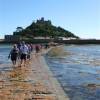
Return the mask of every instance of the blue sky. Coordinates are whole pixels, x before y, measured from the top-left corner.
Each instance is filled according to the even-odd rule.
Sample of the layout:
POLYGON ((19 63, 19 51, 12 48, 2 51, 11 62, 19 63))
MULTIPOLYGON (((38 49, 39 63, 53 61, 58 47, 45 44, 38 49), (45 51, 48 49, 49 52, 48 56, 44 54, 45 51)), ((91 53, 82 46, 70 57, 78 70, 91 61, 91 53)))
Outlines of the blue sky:
POLYGON ((12 34, 14 30, 15 31, 17 26, 21 26, 24 28, 31 24, 33 21, 43 17, 47 20, 51 20, 53 25, 60 26, 72 32, 76 35, 82 38, 95 38, 100 39, 100 0, 0 0, 0 38, 3 38, 5 34, 12 34))

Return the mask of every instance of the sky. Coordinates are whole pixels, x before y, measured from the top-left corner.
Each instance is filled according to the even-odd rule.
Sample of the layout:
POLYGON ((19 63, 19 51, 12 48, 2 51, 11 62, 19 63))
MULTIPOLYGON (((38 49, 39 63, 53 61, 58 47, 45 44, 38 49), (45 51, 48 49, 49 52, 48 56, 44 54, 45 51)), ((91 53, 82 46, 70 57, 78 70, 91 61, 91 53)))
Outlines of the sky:
POLYGON ((13 34, 13 33, 16 29, 16 27, 20 26, 24 28, 28 26, 34 21, 43 17, 46 19, 44 20, 51 20, 53 25, 58 26, 60 26, 65 29, 70 31, 81 38, 91 38, 100 39, 100 0, 0 0, 0 38, 4 38, 4 35, 9 34, 13 34))

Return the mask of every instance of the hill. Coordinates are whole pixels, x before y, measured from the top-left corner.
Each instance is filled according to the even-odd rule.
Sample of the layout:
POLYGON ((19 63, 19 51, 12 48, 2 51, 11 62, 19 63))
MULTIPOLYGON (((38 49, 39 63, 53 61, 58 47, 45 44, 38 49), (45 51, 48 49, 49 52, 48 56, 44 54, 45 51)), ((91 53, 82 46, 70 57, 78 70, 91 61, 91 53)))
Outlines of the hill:
POLYGON ((12 33, 14 34, 12 35, 17 36, 25 38, 32 39, 35 37, 48 37, 52 38, 65 37, 69 37, 80 38, 78 37, 69 31, 66 30, 59 26, 57 27, 53 25, 52 24, 50 20, 44 20, 43 16, 42 18, 38 20, 35 22, 34 22, 30 25, 24 29, 21 27, 17 27, 15 32, 12 33))

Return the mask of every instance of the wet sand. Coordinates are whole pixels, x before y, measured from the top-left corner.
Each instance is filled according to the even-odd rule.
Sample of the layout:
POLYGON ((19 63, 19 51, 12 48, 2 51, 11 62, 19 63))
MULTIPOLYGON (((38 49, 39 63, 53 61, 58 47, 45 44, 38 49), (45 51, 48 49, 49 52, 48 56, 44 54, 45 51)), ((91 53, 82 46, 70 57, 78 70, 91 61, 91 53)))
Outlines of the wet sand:
POLYGON ((0 100, 70 100, 64 92, 57 80, 54 77, 52 73, 47 65, 43 56, 47 51, 43 51, 42 56, 41 54, 35 55, 33 52, 32 57, 32 59, 31 60, 27 62, 26 66, 19 67, 15 66, 14 68, 11 64, 1 64, 0 67, 1 72, 0 73, 0 100))

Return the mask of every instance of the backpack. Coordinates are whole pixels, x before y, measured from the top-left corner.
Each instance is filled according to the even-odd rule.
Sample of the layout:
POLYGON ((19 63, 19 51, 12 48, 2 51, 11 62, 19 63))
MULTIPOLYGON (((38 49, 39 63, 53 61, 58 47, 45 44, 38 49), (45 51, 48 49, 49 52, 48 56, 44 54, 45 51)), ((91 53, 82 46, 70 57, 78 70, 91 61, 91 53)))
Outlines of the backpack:
POLYGON ((18 52, 18 50, 17 49, 13 49, 11 53, 13 54, 17 54, 18 52))

